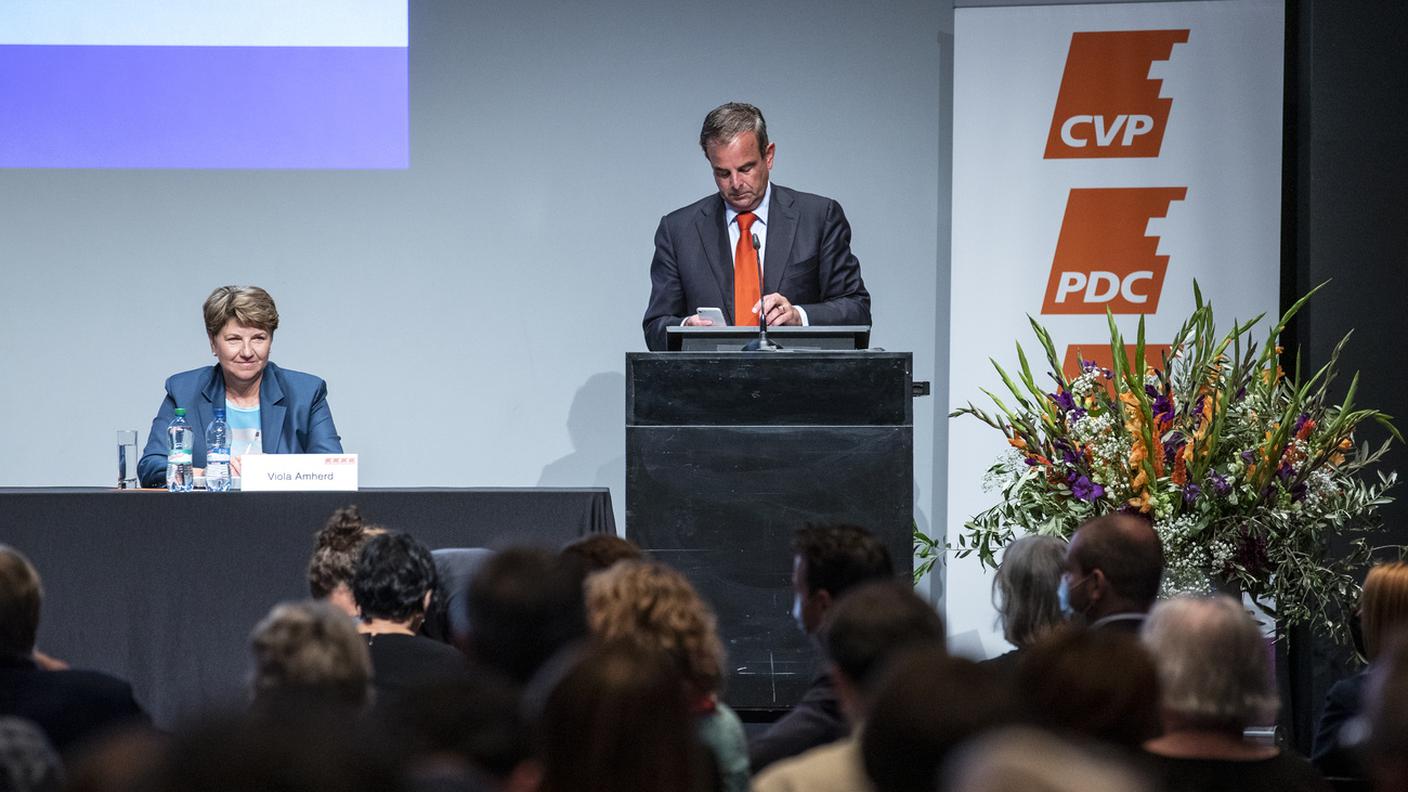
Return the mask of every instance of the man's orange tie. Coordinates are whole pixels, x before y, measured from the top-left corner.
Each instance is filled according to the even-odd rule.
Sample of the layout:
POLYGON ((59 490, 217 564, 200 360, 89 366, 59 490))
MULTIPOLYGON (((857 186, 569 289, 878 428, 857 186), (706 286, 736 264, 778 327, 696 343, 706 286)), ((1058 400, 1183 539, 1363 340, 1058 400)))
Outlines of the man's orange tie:
POLYGON ((740 233, 734 256, 734 324, 742 326, 757 326, 759 321, 758 315, 752 311, 753 306, 759 303, 761 296, 760 285, 758 279, 758 258, 751 239, 751 227, 757 216, 750 212, 744 212, 736 216, 740 233))

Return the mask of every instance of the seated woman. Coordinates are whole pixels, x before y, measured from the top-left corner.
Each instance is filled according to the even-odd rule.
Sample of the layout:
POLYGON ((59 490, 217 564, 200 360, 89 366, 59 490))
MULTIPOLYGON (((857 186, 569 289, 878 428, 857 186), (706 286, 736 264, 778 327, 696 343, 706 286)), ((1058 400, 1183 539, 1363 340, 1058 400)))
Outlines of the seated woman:
POLYGON ((274 301, 266 291, 257 287, 220 286, 204 302, 204 320, 212 352, 218 364, 173 375, 165 382, 166 394, 153 423, 138 470, 142 487, 159 487, 165 484, 169 446, 167 430, 177 408, 185 408, 194 436, 193 467, 201 472, 205 464, 204 429, 212 421, 215 408, 225 408, 231 435, 231 475, 240 476, 240 455, 264 453, 342 453, 342 447, 326 399, 326 383, 317 376, 282 368, 269 361, 272 339, 280 321, 274 301))
POLYGON ((435 566, 429 550, 408 534, 388 532, 373 537, 363 547, 352 581, 352 593, 360 615, 358 630, 365 639, 371 656, 374 686, 379 700, 394 699, 427 678, 458 675, 467 671, 466 657, 453 647, 417 634, 426 613, 436 582, 435 566))
POLYGON ((351 618, 330 604, 313 601, 279 603, 254 629, 248 642, 254 668, 249 679, 254 710, 271 715, 303 707, 318 706, 345 711, 352 716, 362 712, 370 702, 370 659, 351 618))
POLYGON ((315 547, 308 566, 307 575, 311 597, 315 600, 326 600, 354 618, 359 615, 351 589, 351 584, 363 546, 374 536, 385 533, 385 528, 365 523, 358 507, 352 505, 337 509, 315 536, 315 547))
POLYGON ((1016 539, 1006 547, 992 585, 992 599, 1002 624, 1004 637, 1015 649, 983 662, 989 669, 1008 677, 1014 676, 1019 659, 1027 649, 1064 622, 1058 595, 1058 587, 1063 574, 1066 542, 1057 536, 1030 535, 1016 539))
POLYGON ((1165 792, 1293 792, 1330 791, 1330 785, 1303 759, 1272 746, 1247 742, 1242 735, 1248 726, 1273 722, 1279 702, 1273 687, 1268 647, 1257 624, 1237 600, 1224 595, 1211 598, 1180 597, 1157 604, 1142 628, 1142 639, 1154 659, 1160 690, 1160 716, 1165 733, 1143 745, 1165 792))
POLYGON ((1358 613, 1362 627, 1363 653, 1368 661, 1369 668, 1334 684, 1328 691, 1323 712, 1314 736, 1311 760, 1326 776, 1343 777, 1364 777, 1365 771, 1353 745, 1341 736, 1342 728, 1360 714, 1364 690, 1369 673, 1384 653, 1391 636, 1408 625, 1408 563, 1393 562, 1374 565, 1369 571, 1360 596, 1358 613))
POLYGON ((713 752, 725 792, 741 792, 748 787, 749 762, 745 734, 740 717, 718 698, 725 668, 725 657, 713 612, 683 575, 665 565, 652 562, 622 561, 589 577, 585 584, 588 623, 594 638, 604 641, 620 642, 646 650, 663 652, 671 658, 682 677, 699 738, 713 752))

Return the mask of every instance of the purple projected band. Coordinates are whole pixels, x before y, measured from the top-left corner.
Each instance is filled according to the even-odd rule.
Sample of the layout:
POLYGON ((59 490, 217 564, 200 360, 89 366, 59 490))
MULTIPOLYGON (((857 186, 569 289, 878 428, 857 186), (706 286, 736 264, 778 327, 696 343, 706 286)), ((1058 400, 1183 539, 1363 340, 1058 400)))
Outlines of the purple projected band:
POLYGON ((201 47, 0 45, 0 168, 209 168, 400 169, 409 167, 407 48, 385 47, 201 47))

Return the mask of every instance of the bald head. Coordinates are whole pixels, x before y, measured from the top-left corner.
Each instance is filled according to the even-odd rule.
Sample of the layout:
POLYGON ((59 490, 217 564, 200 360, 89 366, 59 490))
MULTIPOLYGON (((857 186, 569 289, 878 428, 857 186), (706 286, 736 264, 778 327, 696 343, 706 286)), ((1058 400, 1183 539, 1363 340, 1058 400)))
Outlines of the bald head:
POLYGON ((1067 552, 1067 570, 1075 577, 1095 576, 1097 572, 1102 596, 1093 598, 1091 617, 1098 618, 1113 613, 1130 611, 1147 612, 1158 595, 1164 564, 1161 542, 1150 521, 1137 515, 1114 513, 1095 518, 1084 523, 1073 536, 1067 552))

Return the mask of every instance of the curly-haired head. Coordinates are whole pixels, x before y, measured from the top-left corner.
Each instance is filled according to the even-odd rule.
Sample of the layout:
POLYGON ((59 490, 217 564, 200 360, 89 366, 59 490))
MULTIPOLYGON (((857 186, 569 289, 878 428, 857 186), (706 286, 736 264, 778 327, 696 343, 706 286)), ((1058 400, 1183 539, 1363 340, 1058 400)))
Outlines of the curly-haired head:
POLYGON ((358 635, 353 621, 344 613, 330 605, 313 601, 278 603, 254 629, 248 642, 253 661, 251 688, 256 701, 297 693, 312 694, 329 703, 342 703, 358 708, 368 703, 370 694, 371 664, 366 646, 358 635))
POLYGON ((401 532, 388 532, 372 537, 363 547, 352 579, 352 594, 364 620, 379 619, 408 623, 424 613, 427 595, 435 588, 436 570, 430 551, 421 543, 409 535, 401 532))
POLYGON ((721 685, 725 660, 723 645, 718 636, 715 615, 683 575, 663 564, 643 561, 623 561, 587 579, 586 588, 588 622, 594 636, 600 640, 624 642, 647 649, 663 651, 675 661, 688 685, 698 696, 716 692, 721 685))
POLYGON ((386 532, 382 527, 365 523, 357 506, 353 505, 337 509, 315 536, 315 547, 308 566, 307 577, 311 596, 315 599, 326 599, 341 585, 350 587, 355 568, 363 546, 371 537, 386 532))

